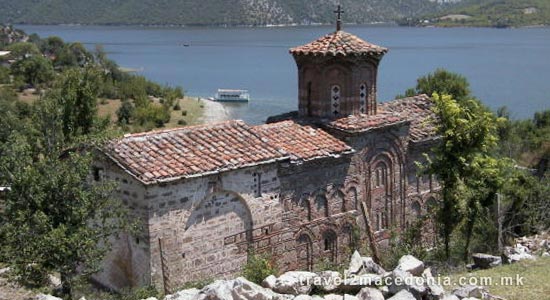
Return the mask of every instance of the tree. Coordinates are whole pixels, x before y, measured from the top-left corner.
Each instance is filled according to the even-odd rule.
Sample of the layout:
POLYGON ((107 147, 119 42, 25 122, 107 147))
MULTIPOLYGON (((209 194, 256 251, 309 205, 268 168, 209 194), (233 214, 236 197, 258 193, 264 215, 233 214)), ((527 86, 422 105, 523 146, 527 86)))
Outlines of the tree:
POLYGON ((446 257, 450 258, 450 241, 451 235, 464 216, 460 208, 465 206, 465 190, 472 181, 478 180, 494 170, 487 167, 489 154, 497 142, 495 117, 476 100, 465 100, 460 104, 450 96, 433 94, 434 110, 438 120, 438 126, 437 131, 441 138, 438 144, 433 148, 433 155, 427 157, 429 163, 427 170, 430 174, 435 174, 442 184, 442 201, 438 216, 444 243, 446 257))
POLYGON ((18 136, 7 145, 9 156, 2 158, 1 173, 9 176, 10 189, 5 195, 4 203, 5 207, 0 217, 2 244, 4 254, 21 282, 34 286, 42 286, 47 274, 58 272, 61 276, 63 297, 70 297, 73 285, 79 280, 85 278, 99 270, 101 261, 110 247, 109 238, 121 230, 127 228, 125 213, 118 202, 110 198, 114 186, 107 182, 91 182, 89 178, 91 167, 91 155, 77 152, 62 152, 42 153, 43 159, 35 159, 24 137, 18 136))
POLYGON ((75 68, 66 70, 54 84, 54 88, 45 96, 48 100, 57 102, 60 105, 56 106, 61 109, 62 127, 62 131, 66 139, 80 135, 86 135, 91 133, 97 123, 97 101, 99 90, 99 86, 100 74, 96 69, 89 67, 87 68, 75 68))
POLYGON ((472 98, 469 83, 465 77, 459 74, 448 71, 444 69, 438 69, 433 73, 431 73, 418 79, 416 87, 407 90, 405 95, 409 97, 420 94, 432 95, 436 93, 440 95, 451 95, 455 100, 460 101, 465 100, 468 98, 472 98))
POLYGON ((40 50, 39 49, 35 44, 27 42, 17 42, 19 43, 14 43, 8 46, 6 50, 11 52, 10 53, 10 57, 14 59, 18 60, 26 58, 33 56, 41 56, 40 50))
POLYGON ((41 84, 46 83, 52 80, 54 76, 54 72, 52 64, 50 60, 39 55, 33 56, 16 61, 11 67, 12 75, 18 79, 22 81, 35 87, 41 84))
POLYGON ((132 117, 133 117, 134 111, 134 107, 130 101, 128 100, 123 100, 120 108, 116 111, 117 117, 117 122, 121 125, 125 125, 129 124, 132 117))

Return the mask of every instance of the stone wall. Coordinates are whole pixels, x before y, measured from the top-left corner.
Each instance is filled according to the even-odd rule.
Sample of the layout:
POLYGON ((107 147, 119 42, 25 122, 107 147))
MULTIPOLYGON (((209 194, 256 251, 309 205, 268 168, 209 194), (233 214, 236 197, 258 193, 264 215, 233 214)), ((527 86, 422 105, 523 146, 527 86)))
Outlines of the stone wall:
POLYGON ((187 282, 213 278, 228 278, 237 274, 245 263, 247 258, 247 251, 258 237, 269 235, 275 228, 274 224, 281 219, 281 207, 279 203, 280 184, 277 175, 276 165, 272 164, 164 184, 147 186, 146 197, 149 202, 149 222, 151 253, 151 271, 153 283, 160 287, 166 285, 168 289, 173 289, 187 282))
POLYGON ((148 204, 145 198, 145 187, 137 180, 117 166, 111 161, 100 154, 94 164, 92 175, 92 180, 107 180, 115 182, 118 186, 114 196, 122 201, 124 205, 128 208, 130 221, 135 222, 140 229, 132 236, 126 233, 122 233, 118 236, 111 238, 112 249, 103 262, 102 271, 94 276, 94 280, 103 285, 111 289, 117 290, 126 287, 132 287, 148 285, 150 282, 150 267, 149 262, 150 258, 148 220, 149 214, 149 209, 148 204))

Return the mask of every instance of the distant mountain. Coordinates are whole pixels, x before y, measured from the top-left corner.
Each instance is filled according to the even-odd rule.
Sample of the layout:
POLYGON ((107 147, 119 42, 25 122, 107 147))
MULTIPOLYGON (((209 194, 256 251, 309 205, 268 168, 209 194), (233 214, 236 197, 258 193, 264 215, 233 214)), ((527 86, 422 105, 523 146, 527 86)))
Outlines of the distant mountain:
POLYGON ((333 11, 337 4, 342 4, 346 13, 344 18, 347 23, 364 23, 387 22, 402 18, 409 18, 438 12, 458 1, 456 0, 265 0, 0 0, 0 23, 51 24, 93 24, 116 25, 129 24, 156 25, 259 25, 333 23, 334 19, 333 11))
POLYGON ((437 13, 424 16, 419 18, 415 18, 416 25, 458 26, 477 26, 500 27, 514 27, 527 26, 550 25, 550 0, 466 0, 458 5, 454 6, 437 13))

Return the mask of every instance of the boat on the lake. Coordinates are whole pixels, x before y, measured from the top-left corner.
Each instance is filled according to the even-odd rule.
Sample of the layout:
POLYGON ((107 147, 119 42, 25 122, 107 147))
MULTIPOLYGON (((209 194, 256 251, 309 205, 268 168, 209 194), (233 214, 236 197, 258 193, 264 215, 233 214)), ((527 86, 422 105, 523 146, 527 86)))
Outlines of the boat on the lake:
POLYGON ((250 95, 248 91, 249 90, 233 89, 218 89, 218 90, 214 98, 215 101, 224 102, 248 102, 250 99, 250 95))

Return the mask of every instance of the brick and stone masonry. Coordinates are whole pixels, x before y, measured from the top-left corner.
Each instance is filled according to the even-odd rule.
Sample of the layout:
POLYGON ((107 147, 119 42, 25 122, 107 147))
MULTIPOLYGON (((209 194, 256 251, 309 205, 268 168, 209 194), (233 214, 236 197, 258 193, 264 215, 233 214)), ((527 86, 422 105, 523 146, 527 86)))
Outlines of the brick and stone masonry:
MULTIPOLYGON (((94 171, 96 180, 113 180, 119 184, 117 195, 141 225, 141 231, 135 236, 124 235, 113 239, 114 247, 104 264, 104 270, 95 277, 97 281, 113 289, 154 284, 160 289, 173 290, 188 282, 208 279, 233 277, 241 271, 250 251, 269 254, 280 270, 311 269, 319 262, 339 263, 349 256, 350 247, 366 241, 365 225, 360 214, 360 203, 366 203, 379 244, 387 244, 391 229, 403 230, 437 204, 439 186, 434 177, 419 176, 415 162, 424 160, 424 156, 437 141, 431 100, 425 95, 395 100, 379 105, 376 99, 376 81, 379 63, 388 49, 368 43, 340 29, 309 44, 290 50, 298 66, 299 92, 298 111, 270 118, 266 125, 250 126, 241 121, 180 128, 128 135, 112 142, 99 152, 94 171)), ((435 228, 433 222, 426 225, 425 245, 432 244, 435 228)))

